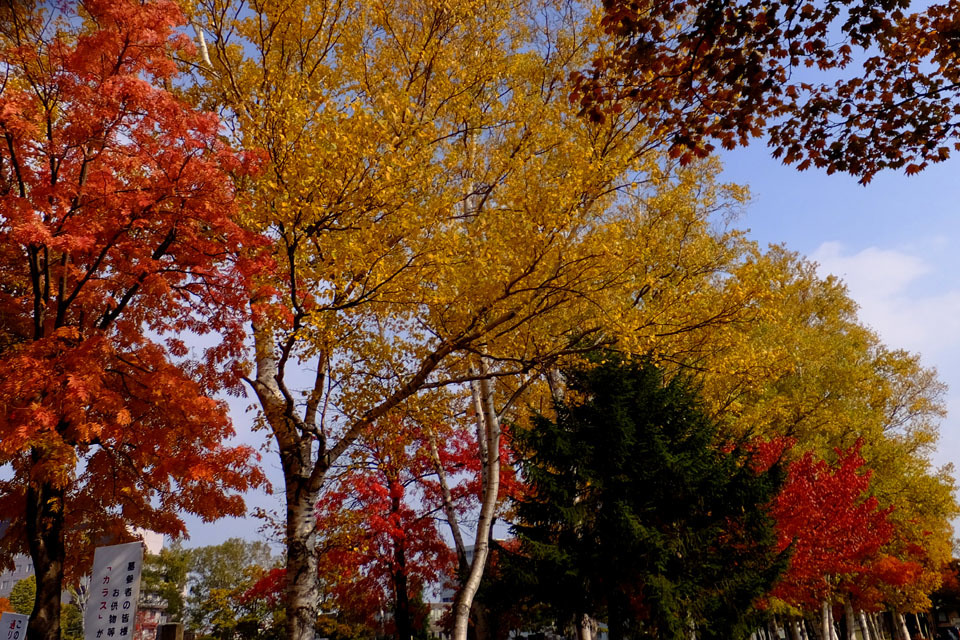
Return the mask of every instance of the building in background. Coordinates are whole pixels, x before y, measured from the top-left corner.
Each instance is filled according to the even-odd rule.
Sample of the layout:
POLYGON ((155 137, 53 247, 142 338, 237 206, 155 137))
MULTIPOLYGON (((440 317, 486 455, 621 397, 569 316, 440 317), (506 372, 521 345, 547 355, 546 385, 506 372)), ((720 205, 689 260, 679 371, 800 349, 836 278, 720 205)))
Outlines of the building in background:
POLYGON ((9 598, 13 586, 19 581, 34 575, 34 570, 32 560, 28 555, 19 555, 14 557, 14 570, 0 573, 0 598, 9 598))

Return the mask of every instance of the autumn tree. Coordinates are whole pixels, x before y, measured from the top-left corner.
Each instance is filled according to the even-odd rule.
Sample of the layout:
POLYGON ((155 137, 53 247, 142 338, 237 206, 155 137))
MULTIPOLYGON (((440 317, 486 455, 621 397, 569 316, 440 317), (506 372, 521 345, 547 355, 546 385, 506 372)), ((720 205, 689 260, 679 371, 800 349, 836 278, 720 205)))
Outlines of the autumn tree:
POLYGON ((746 144, 754 137, 766 135, 774 156, 803 169, 812 166, 851 173, 867 183, 882 168, 904 168, 908 174, 945 159, 956 149, 959 69, 954 60, 958 10, 954 2, 935 3, 911 12, 908 0, 849 2, 826 0, 813 2, 742 0, 692 4, 682 0, 651 2, 635 0, 603 0, 603 28, 617 40, 613 46, 598 51, 592 65, 573 74, 573 99, 591 119, 602 120, 629 104, 639 108, 644 122, 673 154, 686 160, 709 153, 717 142, 726 149, 746 144))
MULTIPOLYGON (((322 574, 331 578, 328 589, 335 594, 345 586, 350 590, 359 588, 374 589, 363 599, 377 605, 369 612, 371 616, 385 604, 392 613, 392 626, 397 640, 411 640, 415 629, 424 627, 427 611, 415 605, 427 588, 440 584, 454 574, 453 556, 439 529, 440 502, 429 479, 436 474, 430 435, 424 427, 406 416, 391 414, 365 433, 352 453, 345 471, 332 480, 318 506, 318 526, 321 532, 319 561, 322 574), (325 532, 336 533, 327 540, 325 532)), ((471 451, 470 443, 458 443, 457 434, 438 443, 436 456, 447 462, 445 469, 451 476, 466 470, 463 464, 459 470, 448 463, 454 451, 471 451)), ((339 608, 335 597, 329 609, 339 608)))
POLYGON ((208 396, 231 380, 219 363, 239 347, 245 270, 250 258, 233 258, 252 238, 231 221, 234 187, 227 172, 243 173, 247 163, 219 142, 217 117, 189 108, 168 91, 176 69, 171 57, 190 45, 174 33, 182 18, 173 2, 88 2, 80 6, 46 7, 41 3, 4 3, 0 23, 0 135, 0 325, 0 462, 13 470, 0 484, 0 512, 23 516, 10 519, 0 544, 5 555, 29 550, 37 573, 36 604, 27 631, 31 640, 58 639, 67 547, 77 566, 87 566, 94 541, 130 539, 129 527, 142 527, 176 536, 185 533, 180 513, 191 512, 208 519, 244 513, 239 492, 262 480, 250 466, 253 451, 221 444, 232 432, 224 406, 208 396), (181 334, 221 331, 222 341, 192 359, 181 334))
POLYGON ((770 512, 777 522, 777 550, 792 549, 789 567, 772 592, 773 596, 799 607, 814 611, 822 604, 826 605, 838 594, 845 595, 843 583, 855 580, 858 575, 867 573, 870 562, 876 559, 880 548, 892 537, 893 527, 886 519, 892 509, 880 510, 877 499, 867 493, 872 474, 862 469, 864 461, 857 447, 839 453, 835 465, 818 460, 809 452, 790 465, 787 483, 773 502, 770 512))
MULTIPOLYGON (((705 163, 684 171, 648 152, 647 139, 633 114, 600 126, 581 120, 563 92, 563 81, 603 35, 584 18, 588 9, 573 3, 542 12, 534 3, 512 2, 493 10, 476 3, 290 1, 264 4, 197 2, 193 12, 199 51, 190 61, 198 84, 186 93, 203 104, 220 107, 238 144, 267 150, 267 172, 244 192, 245 226, 270 236, 278 270, 267 275, 253 305, 254 364, 248 379, 282 459, 286 508, 288 634, 292 640, 311 638, 317 614, 316 533, 311 515, 331 468, 368 428, 427 389, 453 386, 464 398, 480 395, 487 452, 499 451, 499 431, 489 400, 508 389, 524 391, 524 381, 564 356, 616 340, 645 343, 735 317, 753 291, 706 284, 738 258, 739 237, 711 226, 710 217, 744 194, 713 183, 715 165, 705 163)), ((482 573, 499 472, 492 457, 472 572, 458 607, 458 639, 466 633, 465 613, 482 573)))

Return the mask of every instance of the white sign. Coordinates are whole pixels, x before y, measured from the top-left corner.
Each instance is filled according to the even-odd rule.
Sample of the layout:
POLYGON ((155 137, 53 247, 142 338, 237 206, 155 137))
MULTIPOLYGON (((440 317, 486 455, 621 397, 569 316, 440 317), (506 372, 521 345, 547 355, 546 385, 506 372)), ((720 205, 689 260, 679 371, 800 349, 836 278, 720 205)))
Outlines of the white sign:
POLYGON ((3 612, 0 616, 0 640, 23 640, 26 635, 26 630, 29 616, 10 612, 3 612))
POLYGON ((141 542, 130 543, 97 548, 95 552, 88 599, 84 618, 85 640, 129 640, 133 639, 143 562, 143 547, 141 542))

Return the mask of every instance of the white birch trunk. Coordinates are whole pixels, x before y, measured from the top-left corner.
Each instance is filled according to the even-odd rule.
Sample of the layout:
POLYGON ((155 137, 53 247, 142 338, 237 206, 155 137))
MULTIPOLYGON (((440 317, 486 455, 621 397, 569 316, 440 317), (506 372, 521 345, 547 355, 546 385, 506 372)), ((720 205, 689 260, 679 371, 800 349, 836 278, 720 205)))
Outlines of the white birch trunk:
POLYGON ((833 635, 832 632, 832 616, 829 601, 822 601, 821 620, 822 631, 821 633, 823 640, 832 640, 833 635))
POLYGON ((910 640, 909 631, 906 624, 905 618, 902 613, 898 612, 894 612, 894 624, 897 628, 900 635, 903 640, 910 640))
POLYGON ((789 621, 790 636, 792 640, 802 640, 801 632, 799 623, 797 619, 793 619, 789 621))
POLYGON ((861 632, 864 640, 874 640, 871 633, 865 612, 863 610, 859 610, 858 615, 858 619, 860 626, 861 632))
MULTIPOLYGON (((877 612, 874 612, 868 615, 868 620, 872 625, 871 629, 872 629, 875 640, 887 640, 886 626, 881 613, 877 612)), ((892 636, 889 640, 893 640, 892 636)))
POLYGON ((317 582, 316 525, 314 510, 319 494, 309 490, 303 491, 301 483, 296 483, 299 487, 288 487, 287 522, 287 554, 286 571, 288 606, 287 611, 288 618, 287 625, 288 636, 294 640, 314 640, 316 622, 319 611, 319 591, 317 582))
MULTIPOLYGON (((499 465, 500 423, 494 406, 493 383, 489 378, 482 378, 471 385, 478 423, 478 433, 484 455, 482 476, 484 481, 480 515, 477 527, 473 556, 468 577, 457 593, 454 603, 454 621, 453 640, 467 640, 467 634, 470 610, 481 580, 489 553, 491 529, 494 519, 499 486, 499 465)), ((486 375, 486 366, 482 363, 481 375, 486 375)))
POLYGON ((316 526, 314 508, 320 492, 313 489, 314 460, 311 441, 298 437, 297 427, 288 414, 288 404, 280 387, 278 363, 274 350, 272 332, 268 329, 254 324, 256 380, 250 381, 277 442, 284 476, 286 507, 285 530, 287 551, 285 601, 286 616, 285 629, 289 640, 314 640, 319 598, 315 549, 316 526))
POLYGON ((433 466, 437 474, 441 491, 442 504, 444 513, 451 531, 458 560, 458 581, 469 571, 469 565, 466 554, 466 548, 464 543, 446 473, 439 456, 435 435, 431 432, 428 439, 433 466))
POLYGON ((857 640, 856 631, 856 622, 853 608, 848 599, 844 604, 845 621, 847 640, 857 640))

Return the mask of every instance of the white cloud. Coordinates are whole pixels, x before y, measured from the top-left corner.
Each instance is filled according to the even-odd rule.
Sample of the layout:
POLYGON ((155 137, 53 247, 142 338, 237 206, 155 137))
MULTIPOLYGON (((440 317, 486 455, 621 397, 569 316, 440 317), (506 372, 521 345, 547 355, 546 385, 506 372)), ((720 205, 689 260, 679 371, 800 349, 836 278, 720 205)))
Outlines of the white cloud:
POLYGON ((844 246, 835 242, 825 242, 810 257, 819 264, 818 272, 822 277, 833 273, 847 284, 851 297, 860 305, 860 320, 875 329, 888 346, 917 351, 934 360, 944 351, 960 346, 960 290, 954 289, 927 293, 928 287, 924 286, 926 277, 935 277, 940 271, 926 259, 911 251, 870 247, 855 253, 847 253, 844 246))
POLYGON ((950 250, 954 245, 936 238, 919 248, 893 249, 867 248, 854 253, 837 242, 825 242, 810 257, 819 263, 818 274, 824 277, 830 274, 839 276, 847 284, 850 295, 860 306, 859 319, 876 330, 885 344, 892 348, 903 348, 920 353, 925 364, 937 367, 941 379, 955 391, 946 397, 950 417, 941 426, 941 440, 932 460, 938 465, 957 460, 960 449, 960 424, 956 417, 960 412, 960 338, 960 282, 955 274, 960 273, 960 252, 950 250))

